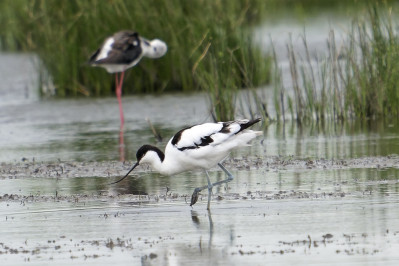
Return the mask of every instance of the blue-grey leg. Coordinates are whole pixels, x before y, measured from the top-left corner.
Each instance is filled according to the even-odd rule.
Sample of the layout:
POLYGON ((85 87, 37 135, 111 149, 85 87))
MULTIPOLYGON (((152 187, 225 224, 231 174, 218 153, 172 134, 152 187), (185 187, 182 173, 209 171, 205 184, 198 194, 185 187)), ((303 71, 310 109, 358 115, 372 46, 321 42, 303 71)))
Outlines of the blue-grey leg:
POLYGON ((225 180, 229 180, 226 182, 229 182, 234 179, 234 176, 220 163, 218 163, 218 165, 226 174, 228 178, 225 180))
POLYGON ((233 180, 234 178, 234 176, 220 163, 218 163, 218 166, 224 171, 227 176, 227 178, 223 180, 213 183, 210 182, 210 179, 208 174, 206 170, 206 172, 208 184, 207 186, 200 187, 195 189, 192 195, 190 206, 194 205, 197 201, 198 200, 199 192, 206 188, 208 188, 208 203, 207 208, 209 211, 210 207, 210 200, 213 186, 217 186, 222 184, 227 183, 233 180))
POLYGON ((208 197, 207 210, 210 210, 210 203, 212 192, 213 184, 211 183, 209 175, 207 171, 205 171, 206 173, 208 185, 208 197))

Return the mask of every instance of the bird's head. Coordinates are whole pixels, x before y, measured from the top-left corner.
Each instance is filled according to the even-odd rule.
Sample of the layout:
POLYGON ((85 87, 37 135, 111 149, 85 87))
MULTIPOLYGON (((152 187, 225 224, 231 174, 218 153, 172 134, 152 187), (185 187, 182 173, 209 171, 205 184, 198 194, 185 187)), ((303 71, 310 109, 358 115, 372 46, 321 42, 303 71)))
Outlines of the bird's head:
POLYGON ((140 147, 136 153, 136 156, 138 164, 151 164, 154 162, 159 160, 161 163, 164 159, 164 155, 163 152, 158 149, 157 147, 150 145, 144 145, 140 147))
POLYGON ((127 177, 138 165, 143 164, 149 164, 151 165, 157 162, 161 163, 164 159, 165 156, 163 152, 156 147, 155 146, 147 145, 142 145, 138 150, 136 154, 137 161, 124 177, 117 181, 110 184, 114 184, 118 183, 127 177))
POLYGON ((148 42, 149 44, 149 46, 147 50, 146 56, 150 58, 159 58, 166 54, 167 50, 167 47, 166 43, 158 39, 154 39, 154 40, 148 42))

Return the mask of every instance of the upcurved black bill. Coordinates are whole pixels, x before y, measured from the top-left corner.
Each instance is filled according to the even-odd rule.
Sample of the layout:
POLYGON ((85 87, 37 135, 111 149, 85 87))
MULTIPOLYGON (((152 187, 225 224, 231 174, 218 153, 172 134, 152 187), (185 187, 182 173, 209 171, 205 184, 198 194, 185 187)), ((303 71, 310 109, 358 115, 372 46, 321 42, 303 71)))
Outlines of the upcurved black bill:
POLYGON ((109 183, 109 185, 118 183, 120 182, 128 176, 135 168, 136 167, 140 164, 139 163, 138 161, 128 172, 126 175, 119 180, 111 183, 109 183))

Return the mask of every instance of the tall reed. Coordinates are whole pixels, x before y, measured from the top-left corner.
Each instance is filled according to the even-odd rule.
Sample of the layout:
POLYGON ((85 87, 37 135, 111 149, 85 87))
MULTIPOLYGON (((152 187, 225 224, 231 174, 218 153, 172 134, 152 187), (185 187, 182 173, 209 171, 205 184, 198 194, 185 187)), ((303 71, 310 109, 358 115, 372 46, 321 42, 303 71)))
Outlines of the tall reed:
POLYGON ((346 43, 338 48, 336 44, 334 32, 330 32, 328 39, 328 52, 325 57, 314 60, 310 59, 306 38, 303 37, 304 54, 297 53, 291 42, 287 44, 289 58, 293 95, 285 95, 286 88, 281 85, 281 74, 276 63, 275 71, 280 77, 275 79, 275 105, 278 120, 285 119, 283 106, 286 101, 292 118, 300 122, 312 120, 321 121, 327 120, 340 121, 354 118, 369 119, 375 119, 380 117, 399 118, 399 39, 392 22, 391 13, 387 12, 386 5, 383 9, 375 3, 368 7, 368 12, 364 20, 356 19, 352 24, 346 43))
POLYGON ((368 118, 387 117, 394 117, 399 118, 399 38, 392 21, 391 13, 382 12, 375 4, 369 8, 368 13, 369 22, 359 21, 354 22, 348 51, 353 55, 348 59, 349 71, 354 74, 345 77, 346 89, 346 106, 351 115, 368 118))
MULTIPOLYGON (((233 120, 238 113, 247 115, 248 113, 251 117, 266 116, 266 111, 262 97, 255 92, 255 88, 254 81, 261 80, 263 84, 269 82, 271 59, 270 57, 266 57, 258 50, 254 46, 251 41, 244 38, 244 36, 237 38, 241 41, 232 49, 226 46, 223 51, 229 56, 225 56, 226 60, 218 60, 218 51, 209 42, 202 55, 199 61, 194 65, 198 68, 193 69, 194 77, 205 90, 208 94, 211 105, 211 110, 214 120, 233 120), (262 61, 255 61, 254 58, 262 58, 262 61), (196 71, 205 67, 207 71, 196 71), (241 91, 242 87, 246 89, 241 91)), ((243 35, 242 31, 237 33, 243 35)))

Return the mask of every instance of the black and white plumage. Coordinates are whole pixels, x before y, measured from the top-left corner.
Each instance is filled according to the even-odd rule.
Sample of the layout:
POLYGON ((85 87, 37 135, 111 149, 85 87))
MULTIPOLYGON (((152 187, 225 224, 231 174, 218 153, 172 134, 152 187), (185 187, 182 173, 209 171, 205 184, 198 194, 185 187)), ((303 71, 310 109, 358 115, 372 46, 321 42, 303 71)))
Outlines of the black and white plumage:
POLYGON ((162 41, 158 39, 148 40, 140 36, 137 32, 131 31, 120 31, 107 38, 102 45, 89 59, 89 64, 105 68, 109 73, 121 73, 119 78, 117 74, 115 78, 116 82, 116 92, 119 104, 121 122, 121 126, 123 126, 124 122, 123 112, 121 99, 122 91, 122 86, 124 77, 124 73, 127 69, 136 65, 143 57, 156 58, 162 57, 167 51, 167 45, 162 41))
POLYGON ((172 175, 196 169, 200 169, 207 170, 217 165, 227 174, 228 178, 212 184, 207 173, 208 186, 196 188, 193 194, 190 207, 197 201, 199 191, 208 188, 208 208, 209 210, 211 192, 213 186, 222 184, 231 181, 234 177, 223 166, 220 162, 234 149, 243 146, 247 146, 249 142, 262 133, 261 131, 255 131, 247 129, 261 120, 259 118, 252 120, 239 120, 227 122, 211 123, 206 123, 189 127, 181 130, 172 137, 167 144, 164 153, 155 146, 147 145, 140 147, 136 154, 137 159, 136 163, 123 178, 113 183, 118 183, 128 176, 139 164, 147 164, 162 175, 172 175))
POLYGON ((167 45, 162 41, 158 39, 148 40, 140 36, 137 32, 131 31, 120 31, 105 40, 102 46, 90 57, 89 62, 91 65, 103 67, 110 73, 124 72, 127 69, 136 65, 140 61, 142 57, 157 58, 162 57, 167 51, 167 45))

